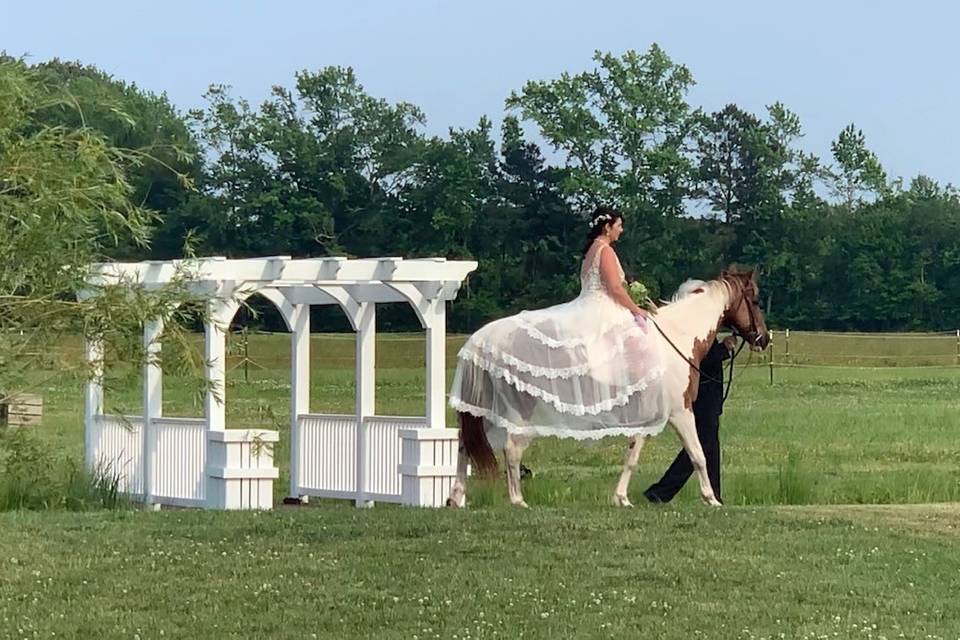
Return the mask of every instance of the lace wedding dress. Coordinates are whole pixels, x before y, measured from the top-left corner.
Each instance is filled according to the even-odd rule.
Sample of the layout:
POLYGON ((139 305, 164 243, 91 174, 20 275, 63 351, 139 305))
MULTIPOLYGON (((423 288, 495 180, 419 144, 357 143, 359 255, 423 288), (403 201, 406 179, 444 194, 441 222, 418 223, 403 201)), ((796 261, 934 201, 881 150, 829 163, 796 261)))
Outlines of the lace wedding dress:
POLYGON ((669 414, 663 391, 663 372, 659 340, 651 340, 646 329, 638 325, 630 311, 615 301, 608 293, 600 275, 600 257, 603 250, 612 251, 604 241, 596 241, 585 257, 581 271, 581 294, 570 302, 493 321, 472 335, 460 352, 449 401, 454 409, 487 419, 492 443, 501 441, 506 432, 529 436, 553 436, 580 439, 595 439, 612 435, 654 435, 662 430, 669 414))

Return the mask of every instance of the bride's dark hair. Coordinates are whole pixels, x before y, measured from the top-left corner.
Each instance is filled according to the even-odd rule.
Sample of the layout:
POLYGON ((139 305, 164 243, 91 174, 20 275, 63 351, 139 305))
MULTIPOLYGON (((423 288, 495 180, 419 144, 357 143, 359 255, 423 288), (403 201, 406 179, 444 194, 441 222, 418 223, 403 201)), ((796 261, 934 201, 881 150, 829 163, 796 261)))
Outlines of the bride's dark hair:
POLYGON ((606 225, 615 223, 617 219, 622 219, 623 215, 614 208, 607 206, 598 206, 592 214, 588 233, 582 252, 585 257, 596 238, 602 234, 606 225))

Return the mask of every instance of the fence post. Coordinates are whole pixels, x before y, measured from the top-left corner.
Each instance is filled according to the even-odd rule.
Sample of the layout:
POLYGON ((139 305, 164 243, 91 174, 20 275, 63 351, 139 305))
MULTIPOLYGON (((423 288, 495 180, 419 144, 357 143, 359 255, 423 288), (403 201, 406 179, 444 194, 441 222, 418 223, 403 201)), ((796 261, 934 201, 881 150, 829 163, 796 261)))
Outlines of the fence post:
POLYGON ((769 381, 770 385, 773 385, 774 381, 774 333, 772 329, 770 332, 770 341, 769 348, 770 350, 768 362, 769 370, 769 381))
POLYGON ((790 354, 789 345, 790 332, 789 328, 785 330, 785 352, 784 356, 785 358, 785 362, 787 362, 790 354))
POLYGON ((244 381, 249 383, 249 349, 247 327, 245 324, 241 330, 242 340, 243 362, 244 381))
POLYGON ((273 508, 273 481, 279 477, 279 472, 273 462, 274 445, 280 440, 277 431, 229 429, 216 431, 207 431, 207 463, 204 472, 206 476, 206 508, 211 509, 259 509, 268 510, 273 508))
POLYGON ((440 507, 444 505, 457 476, 458 458, 458 439, 457 430, 442 428, 399 429, 401 448, 400 463, 398 469, 401 476, 401 504, 408 506, 431 507, 440 507))
POLYGON ((960 329, 956 329, 956 349, 955 364, 960 365, 960 329))

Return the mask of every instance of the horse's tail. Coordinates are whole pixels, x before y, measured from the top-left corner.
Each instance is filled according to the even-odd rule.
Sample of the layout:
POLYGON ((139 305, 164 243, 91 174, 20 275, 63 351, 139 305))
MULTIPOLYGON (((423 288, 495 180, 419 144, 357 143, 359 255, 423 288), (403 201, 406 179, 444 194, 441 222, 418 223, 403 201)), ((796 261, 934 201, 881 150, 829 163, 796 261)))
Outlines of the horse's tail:
POLYGON ((485 477, 491 477, 496 474, 498 466, 496 457, 487 437, 483 418, 464 412, 459 412, 458 416, 460 427, 459 436, 461 452, 469 457, 477 467, 478 474, 485 477))

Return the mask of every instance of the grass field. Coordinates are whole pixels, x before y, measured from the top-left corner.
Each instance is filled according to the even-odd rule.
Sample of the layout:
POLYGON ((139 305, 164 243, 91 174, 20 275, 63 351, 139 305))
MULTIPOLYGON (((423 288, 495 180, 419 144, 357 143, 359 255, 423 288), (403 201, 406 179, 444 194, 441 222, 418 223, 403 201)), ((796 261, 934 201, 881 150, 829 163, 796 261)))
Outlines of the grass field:
MULTIPOLYGON (((464 512, 410 510, 384 505, 363 512, 333 501, 261 514, 182 511, 0 513, 0 637, 475 638, 634 637, 667 638, 960 638, 959 506, 944 503, 960 500, 960 451, 957 444, 960 367, 812 368, 777 366, 772 386, 767 366, 757 358, 740 369, 722 422, 725 508, 714 512, 698 505, 693 485, 667 508, 642 504, 630 512, 607 507, 625 444, 614 440, 586 446, 547 439, 534 443, 525 461, 537 475, 524 483, 529 513, 506 506, 504 486, 472 486, 471 509, 464 512)), ((283 439, 275 454, 282 473, 276 496, 285 495, 289 382, 287 340, 282 336, 253 336, 248 382, 241 367, 231 371, 227 393, 228 427, 256 426, 280 429, 283 439)), ((417 336, 383 336, 378 345, 378 413, 423 413, 423 343, 417 336)), ((314 336, 312 395, 313 411, 350 412, 353 400, 353 341, 340 336, 314 336)), ((36 389, 45 397, 45 420, 36 433, 51 449, 79 457, 82 445, 80 381, 49 378, 36 389)), ((832 361, 815 357, 814 347, 831 347, 829 354, 882 355, 902 364, 912 339, 795 337, 790 344, 796 354, 807 339, 807 364, 832 361)), ((675 435, 663 434, 647 448, 631 492, 635 502, 678 450, 675 435)), ((117 370, 107 408, 137 412, 139 378, 135 372, 117 370)), ((173 415, 200 414, 184 381, 165 380, 164 412, 173 415)), ((448 351, 451 364, 460 339, 451 338, 448 351)))
MULTIPOLYGON (((868 369, 776 366, 772 386, 766 364, 744 351, 736 378, 721 424, 724 459, 724 499, 729 504, 788 504, 915 503, 960 500, 960 448, 956 447, 960 403, 960 367, 891 367, 868 369)), ((619 438, 584 445, 547 439, 534 443, 524 461, 537 475, 526 487, 531 503, 556 506, 606 504, 620 468, 625 445, 619 438)), ((278 499, 287 489, 289 381, 288 341, 284 335, 256 335, 249 340, 248 382, 242 366, 230 370, 226 395, 228 427, 270 427, 283 433, 274 455, 283 475, 276 485, 278 499)), ((390 415, 423 415, 424 391, 422 336, 382 336, 377 351, 377 412, 390 415)), ((318 335, 312 340, 312 411, 349 414, 353 409, 354 351, 352 335, 318 335)), ((82 414, 80 380, 53 382, 43 389, 46 417, 40 434, 59 449, 80 456, 82 444, 82 414)), ((633 488, 635 496, 666 467, 679 448, 676 436, 667 431, 646 447, 633 488)), ((109 412, 140 413, 140 378, 137 371, 112 370, 114 388, 105 395, 109 412)), ((167 377, 164 388, 164 412, 169 415, 202 415, 202 405, 184 382, 167 377)), ((892 358, 918 339, 909 337, 880 340, 853 336, 840 350, 863 354, 892 353, 892 358)), ((828 340, 795 333, 791 347, 799 343, 808 353, 828 340)), ((483 504, 499 503, 505 493, 500 489, 475 492, 473 500, 483 504)), ((463 338, 453 337, 448 342, 448 362, 452 364, 463 338)), ((691 483, 679 499, 696 501, 696 489, 691 483)), ((240 360, 234 354, 231 367, 240 360)))
POLYGON ((276 511, 262 514, 170 511, 159 513, 27 513, 0 515, 0 636, 14 638, 650 638, 687 640, 691 638, 958 638, 960 629, 956 595, 960 586, 957 552, 960 510, 955 507, 735 507, 712 511, 693 505, 676 508, 539 507, 525 513, 506 508, 428 511, 383 507, 360 511, 345 506, 276 511))

